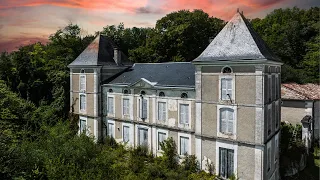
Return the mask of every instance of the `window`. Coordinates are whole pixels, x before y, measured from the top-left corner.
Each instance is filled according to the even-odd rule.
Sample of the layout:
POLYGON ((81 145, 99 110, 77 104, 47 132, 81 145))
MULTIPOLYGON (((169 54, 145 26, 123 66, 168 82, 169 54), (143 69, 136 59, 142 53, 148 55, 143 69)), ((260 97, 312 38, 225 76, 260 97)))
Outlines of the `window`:
POLYGON ((268 75, 268 88, 267 86, 268 92, 268 102, 271 102, 272 98, 272 80, 271 75, 268 75))
POLYGON ((279 110, 279 106, 278 102, 276 102, 275 107, 275 123, 276 129, 278 129, 280 117, 279 119, 279 113, 280 115, 279 110))
POLYGON ((125 143, 129 142, 130 131, 130 127, 128 126, 123 126, 123 142, 125 143))
POLYGON ((219 151, 219 172, 220 176, 225 177, 223 178, 228 178, 232 175, 234 174, 234 150, 230 149, 222 148, 220 146, 219 151))
POLYGON ((147 100, 143 98, 139 99, 139 116, 141 119, 145 119, 147 118, 147 114, 148 104, 147 100))
POLYGON ((80 133, 85 133, 86 131, 86 120, 85 119, 81 119, 80 117, 80 124, 79 122, 80 128, 79 127, 80 133))
POLYGON ((180 104, 180 124, 189 125, 189 105, 187 104, 180 104))
POLYGON ((160 97, 164 97, 165 95, 165 93, 164 92, 160 92, 159 95, 160 97))
POLYGON ((224 73, 232 73, 232 69, 229 67, 224 67, 222 71, 224 73))
POLYGON ((232 99, 232 78, 221 78, 221 100, 228 100, 232 99))
POLYGON ((84 74, 82 73, 85 73, 85 71, 86 70, 82 69, 81 68, 80 73, 84 74))
POLYGON ((114 130, 115 128, 114 123, 108 123, 108 132, 107 132, 109 137, 113 137, 114 139, 114 132, 115 134, 114 130))
POLYGON ((188 95, 186 93, 182 93, 181 96, 181 98, 188 98, 188 95))
POLYGON ((275 91, 276 99, 280 98, 279 97, 279 92, 280 94, 279 87, 280 83, 279 80, 278 75, 276 75, 275 84, 275 91))
POLYGON ((221 108, 220 111, 220 131, 221 133, 232 134, 234 133, 233 128, 234 130, 234 110, 230 108, 221 108))
POLYGON ((189 138, 187 137, 180 136, 180 155, 184 155, 189 153, 189 138))
POLYGON ((114 91, 111 89, 109 89, 108 92, 111 93, 114 91))
POLYGON ((160 121, 164 121, 166 120, 166 116, 167 112, 166 103, 164 102, 158 102, 158 120, 160 121))
POLYGON ((274 156, 274 161, 276 162, 278 158, 279 147, 279 143, 278 140, 279 142, 278 137, 278 133, 275 137, 275 149, 274 153, 275 151, 274 156))
POLYGON ((160 145, 166 138, 166 133, 160 132, 158 132, 158 150, 162 150, 161 147, 161 145, 160 145))
POLYGON ((80 90, 81 92, 86 91, 86 76, 84 75, 80 75, 80 90))
POLYGON ((86 95, 85 94, 81 94, 80 97, 80 111, 85 111, 86 109, 86 95))
POLYGON ((138 144, 141 146, 147 146, 148 144, 148 131, 147 129, 139 128, 138 131, 138 139, 139 137, 138 142, 138 144))
POLYGON ((108 113, 113 114, 114 114, 114 101, 113 97, 108 97, 108 101, 107 105, 108 103, 107 110, 108 108, 108 113))
POLYGON ((272 129, 272 111, 271 107, 273 106, 269 105, 268 108, 267 118, 268 128, 268 137, 271 133, 272 129))
POLYGON ((268 167, 267 171, 269 172, 271 168, 271 147, 268 147, 267 150, 267 167, 268 167))
POLYGON ((129 115, 129 99, 123 99, 123 115, 129 115))
POLYGON ((123 92, 125 94, 129 94, 129 92, 126 88, 123 92))

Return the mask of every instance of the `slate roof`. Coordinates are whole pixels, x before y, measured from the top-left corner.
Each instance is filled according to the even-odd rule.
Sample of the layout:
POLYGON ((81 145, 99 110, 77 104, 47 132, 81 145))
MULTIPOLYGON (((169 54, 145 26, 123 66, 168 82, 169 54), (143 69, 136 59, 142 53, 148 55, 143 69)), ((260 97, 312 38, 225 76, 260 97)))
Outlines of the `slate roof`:
POLYGON ((320 98, 320 85, 316 84, 310 84, 312 83, 304 84, 290 83, 286 83, 281 85, 281 98, 283 99, 302 100, 319 100, 320 98))
POLYGON ((195 87, 195 68, 193 64, 189 62, 169 62, 167 63, 138 63, 134 64, 131 68, 114 79, 107 84, 116 84, 129 85, 139 81, 142 77, 151 82, 156 82, 156 86, 169 86, 184 87, 188 86, 195 87))
POLYGON ((219 33, 202 53, 202 54, 193 61, 198 62, 216 61, 235 60, 265 60, 280 61, 280 59, 272 53, 272 52, 261 38, 253 29, 251 25, 246 18, 242 14, 238 12, 233 17, 225 26, 219 33))
MULTIPOLYGON (((88 46, 68 67, 77 66, 91 66, 112 65, 117 65, 113 58, 114 56, 114 48, 119 48, 107 37, 102 35, 98 35, 88 46)), ((127 58, 123 56, 125 56, 121 51, 123 59, 123 63, 126 63, 127 58)))

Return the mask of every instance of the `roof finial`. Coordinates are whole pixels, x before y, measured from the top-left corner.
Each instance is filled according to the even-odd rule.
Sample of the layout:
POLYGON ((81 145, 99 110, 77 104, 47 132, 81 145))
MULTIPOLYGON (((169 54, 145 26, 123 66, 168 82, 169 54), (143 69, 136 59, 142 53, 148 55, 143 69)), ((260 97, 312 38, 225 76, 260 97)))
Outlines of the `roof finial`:
POLYGON ((237 8, 237 13, 239 13, 239 8, 237 8))

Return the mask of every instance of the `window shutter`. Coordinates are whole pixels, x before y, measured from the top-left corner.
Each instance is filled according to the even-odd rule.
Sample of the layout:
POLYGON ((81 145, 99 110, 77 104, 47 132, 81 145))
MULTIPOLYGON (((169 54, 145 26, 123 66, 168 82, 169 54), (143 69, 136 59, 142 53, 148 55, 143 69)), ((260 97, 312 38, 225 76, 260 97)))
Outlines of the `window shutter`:
POLYGON ((234 115, 233 110, 229 109, 227 112, 228 116, 228 131, 229 133, 233 133, 233 129, 234 115))
POLYGON ((226 110, 225 109, 221 109, 220 112, 220 131, 222 132, 226 132, 227 128, 226 114, 226 110))
POLYGON ((80 110, 85 110, 86 108, 86 104, 85 99, 86 101, 85 95, 80 95, 80 110))
POLYGON ((227 83, 225 78, 222 78, 221 81, 221 99, 224 100, 225 100, 227 95, 226 96, 227 92, 227 83))
POLYGON ((145 145, 146 146, 148 142, 148 137, 147 130, 143 130, 143 145, 145 145))
POLYGON ((143 118, 142 115, 142 101, 143 100, 139 99, 139 104, 138 102, 139 106, 139 117, 142 118, 143 118))
POLYGON ((125 142, 129 142, 129 127, 127 126, 123 126, 123 141, 125 142))
POLYGON ((108 110, 108 114, 109 113, 113 114, 113 98, 112 97, 108 97, 108 108, 107 106, 108 110))
POLYGON ((143 109, 142 116, 143 118, 147 118, 147 106, 148 104, 146 99, 143 99, 143 109))
POLYGON ((163 103, 162 106, 162 120, 164 120, 165 122, 166 118, 166 103, 163 103))
POLYGON ((230 150, 226 151, 228 152, 228 156, 227 160, 228 158, 228 163, 227 168, 228 166, 228 172, 227 177, 229 177, 233 174, 234 170, 234 154, 233 150, 228 149, 230 150))
POLYGON ((227 94, 229 94, 230 98, 227 96, 229 95, 226 95, 226 99, 230 100, 229 99, 232 98, 232 80, 231 79, 227 79, 227 94))
POLYGON ((226 167, 227 163, 225 162, 227 162, 226 149, 222 148, 219 148, 220 154, 219 160, 220 160, 219 166, 220 172, 219 171, 220 176, 225 177, 226 177, 226 167))
POLYGON ((185 112, 184 110, 185 114, 185 121, 184 119, 185 123, 185 124, 189 124, 189 105, 184 105, 185 112))
POLYGON ((86 76, 82 75, 80 77, 80 91, 86 90, 86 83, 85 85, 86 81, 85 83, 85 77, 86 76))
POLYGON ((185 109, 183 104, 181 104, 180 107, 180 124, 185 124, 185 118, 184 120, 185 116, 185 109))

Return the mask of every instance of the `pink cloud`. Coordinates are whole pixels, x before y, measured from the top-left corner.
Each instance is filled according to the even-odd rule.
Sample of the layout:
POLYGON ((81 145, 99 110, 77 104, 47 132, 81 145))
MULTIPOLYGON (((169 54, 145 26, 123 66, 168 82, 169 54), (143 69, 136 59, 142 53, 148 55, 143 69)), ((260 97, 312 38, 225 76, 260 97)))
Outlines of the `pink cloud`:
POLYGON ((44 43, 44 44, 48 42, 48 37, 42 36, 35 36, 29 37, 31 36, 26 36, 20 35, 22 36, 19 36, 4 40, 0 41, 0 52, 7 51, 7 52, 11 52, 17 50, 19 47, 31 44, 38 42, 44 43))

